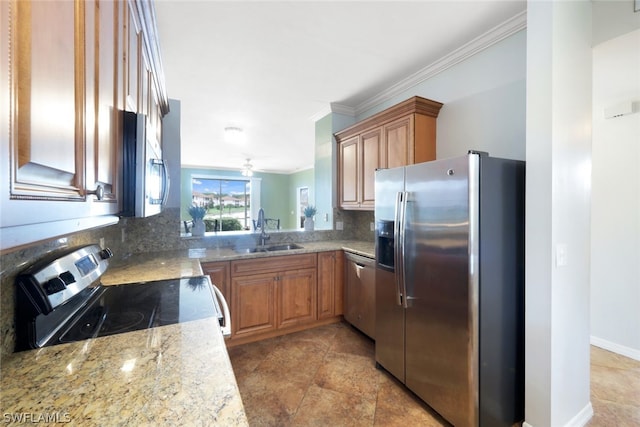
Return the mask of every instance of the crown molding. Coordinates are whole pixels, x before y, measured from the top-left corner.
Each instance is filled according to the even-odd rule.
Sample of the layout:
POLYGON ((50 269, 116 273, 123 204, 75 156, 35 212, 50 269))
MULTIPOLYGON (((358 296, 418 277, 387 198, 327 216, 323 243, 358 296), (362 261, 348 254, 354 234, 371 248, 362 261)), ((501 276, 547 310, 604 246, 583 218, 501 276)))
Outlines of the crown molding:
MULTIPOLYGON (((359 104, 356 108, 352 108, 345 106, 340 107, 353 110, 355 114, 349 115, 359 115, 405 91, 459 63, 506 38, 526 28, 527 26, 527 14, 525 10, 500 24, 478 37, 415 73, 395 84, 371 98, 359 104)), ((331 107, 333 112, 334 105, 332 102, 331 107)))
POLYGON ((355 117, 356 113, 356 112, 355 108, 343 104, 335 103, 331 103, 330 107, 331 111, 331 112, 345 115, 353 117, 355 117))

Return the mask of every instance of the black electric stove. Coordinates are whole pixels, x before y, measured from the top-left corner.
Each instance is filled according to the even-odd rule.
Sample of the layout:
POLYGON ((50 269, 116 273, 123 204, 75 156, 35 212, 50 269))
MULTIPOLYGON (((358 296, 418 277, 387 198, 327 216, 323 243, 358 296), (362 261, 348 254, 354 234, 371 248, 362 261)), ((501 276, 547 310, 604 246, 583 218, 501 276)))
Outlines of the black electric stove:
POLYGON ((215 288, 211 283, 208 276, 199 276, 186 278, 107 286, 100 284, 99 278, 106 270, 111 252, 96 245, 68 249, 51 255, 28 268, 17 279, 16 333, 17 339, 16 351, 84 340, 104 336, 212 317, 217 318, 221 326, 226 323, 216 296, 215 288))

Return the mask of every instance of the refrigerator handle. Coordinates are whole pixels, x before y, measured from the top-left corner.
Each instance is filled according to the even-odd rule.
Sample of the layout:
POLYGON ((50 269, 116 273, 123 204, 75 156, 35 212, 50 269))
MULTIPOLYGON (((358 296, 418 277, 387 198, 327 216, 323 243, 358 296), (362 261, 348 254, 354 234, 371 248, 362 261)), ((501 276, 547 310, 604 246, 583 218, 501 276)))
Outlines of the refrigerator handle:
POLYGON ((402 208, 403 192, 397 192, 396 197, 394 216, 394 274, 396 290, 396 302, 400 307, 402 304, 402 291, 401 293, 403 277, 402 276, 402 253, 401 249, 403 245, 402 242, 402 229, 401 220, 402 216, 401 212, 402 208))
POLYGON ((401 301, 404 308, 408 308, 408 299, 406 282, 405 265, 406 226, 406 213, 408 201, 408 192, 404 191, 402 194, 401 200, 400 227, 400 242, 399 255, 400 263, 399 267, 401 280, 399 284, 402 297, 401 301))

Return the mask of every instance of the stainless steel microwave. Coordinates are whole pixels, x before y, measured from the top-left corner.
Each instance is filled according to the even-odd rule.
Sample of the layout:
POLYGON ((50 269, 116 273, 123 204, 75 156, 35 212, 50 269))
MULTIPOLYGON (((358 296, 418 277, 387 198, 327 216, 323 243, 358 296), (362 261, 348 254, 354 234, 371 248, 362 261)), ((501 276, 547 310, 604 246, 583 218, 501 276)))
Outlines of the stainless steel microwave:
POLYGON ((122 148, 123 156, 123 188, 121 216, 130 217, 147 217, 160 213, 167 200, 169 188, 169 179, 166 161, 162 159, 162 153, 160 142, 153 139, 146 131, 146 115, 123 111, 122 115, 123 135, 123 144, 122 148))

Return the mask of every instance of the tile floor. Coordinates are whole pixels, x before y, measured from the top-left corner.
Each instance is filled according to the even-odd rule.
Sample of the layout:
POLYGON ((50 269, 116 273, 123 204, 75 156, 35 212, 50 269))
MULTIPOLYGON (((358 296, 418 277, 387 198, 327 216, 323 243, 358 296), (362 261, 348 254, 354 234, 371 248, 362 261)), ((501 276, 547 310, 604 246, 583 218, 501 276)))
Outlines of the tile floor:
MULTIPOLYGON (((386 372, 375 368, 373 342, 346 323, 338 323, 284 336, 230 348, 229 353, 250 425, 254 427, 263 426, 401 426, 450 426, 447 422, 408 391, 386 372)), ((588 427, 611 426, 640 426, 640 363, 592 346, 592 403, 596 413, 588 427)))
POLYGON ((612 426, 621 427, 635 427, 640 426, 640 362, 591 345, 591 401, 595 415, 586 426, 591 427, 612 426))

